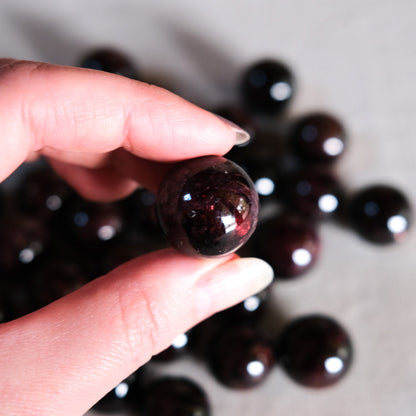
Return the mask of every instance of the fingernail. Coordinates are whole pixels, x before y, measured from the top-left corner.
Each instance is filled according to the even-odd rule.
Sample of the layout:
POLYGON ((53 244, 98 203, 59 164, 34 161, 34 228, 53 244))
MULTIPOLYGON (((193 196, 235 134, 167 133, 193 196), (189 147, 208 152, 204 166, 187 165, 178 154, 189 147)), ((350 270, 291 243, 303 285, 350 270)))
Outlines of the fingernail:
POLYGON ((250 288, 253 292, 253 294, 257 293, 264 289, 273 281, 274 277, 274 273, 272 267, 268 263, 263 260, 257 258, 251 257, 246 258, 240 258, 234 261, 235 265, 242 271, 239 277, 239 283, 250 284, 250 288))
POLYGON ((211 270, 200 277, 196 284, 197 292, 197 298, 196 307, 200 316, 206 316, 236 304, 253 295, 263 290, 273 281, 274 275, 272 267, 263 260, 256 258, 239 258, 224 263, 211 270))
POLYGON ((228 126, 232 128, 232 129, 235 133, 236 137, 235 138, 235 145, 241 145, 249 142, 250 140, 250 134, 246 131, 234 123, 227 119, 217 114, 215 114, 216 116, 228 126))

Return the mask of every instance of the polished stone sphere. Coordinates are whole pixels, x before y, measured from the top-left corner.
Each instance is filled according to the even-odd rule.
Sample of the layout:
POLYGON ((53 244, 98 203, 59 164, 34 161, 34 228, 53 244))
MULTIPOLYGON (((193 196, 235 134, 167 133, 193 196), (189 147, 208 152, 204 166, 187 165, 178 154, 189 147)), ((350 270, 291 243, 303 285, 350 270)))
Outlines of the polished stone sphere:
POLYGON ((322 315, 307 315, 294 320, 285 328, 279 339, 276 350, 277 360, 287 374, 298 383, 308 387, 325 387, 335 384, 347 373, 352 361, 352 346, 349 335, 341 325, 333 319, 322 315))
POLYGON ((233 162, 219 156, 207 156, 185 161, 177 165, 173 171, 168 174, 160 186, 157 197, 157 213, 163 231, 171 245, 185 254, 195 256, 211 257, 224 255, 234 252, 248 240, 256 227, 259 210, 258 196, 251 180, 245 171, 233 162))

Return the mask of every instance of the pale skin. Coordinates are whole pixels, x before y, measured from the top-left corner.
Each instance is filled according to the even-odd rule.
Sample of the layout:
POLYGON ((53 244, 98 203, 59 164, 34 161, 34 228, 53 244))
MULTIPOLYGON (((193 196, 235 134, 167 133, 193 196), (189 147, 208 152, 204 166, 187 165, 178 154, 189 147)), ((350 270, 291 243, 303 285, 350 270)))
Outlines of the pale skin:
MULTIPOLYGON (((48 415, 75 416, 82 415, 108 391, 172 342, 173 338, 219 310, 226 308, 263 289, 273 277, 269 266, 260 260, 242 259, 234 254, 216 259, 202 259, 186 257, 171 248, 140 257, 125 264, 69 295, 35 312, 13 321, 0 325, 0 402, 2 414, 40 416, 48 415)), ((85 197, 97 201, 115 200, 129 195, 139 184, 155 191, 167 169, 176 161, 209 154, 224 154, 234 145, 236 130, 208 112, 161 88, 109 74, 90 70, 6 59, 0 59, 0 140, 2 152, 0 167, 0 182, 8 177, 19 165, 40 155, 47 156, 55 170, 85 197)))

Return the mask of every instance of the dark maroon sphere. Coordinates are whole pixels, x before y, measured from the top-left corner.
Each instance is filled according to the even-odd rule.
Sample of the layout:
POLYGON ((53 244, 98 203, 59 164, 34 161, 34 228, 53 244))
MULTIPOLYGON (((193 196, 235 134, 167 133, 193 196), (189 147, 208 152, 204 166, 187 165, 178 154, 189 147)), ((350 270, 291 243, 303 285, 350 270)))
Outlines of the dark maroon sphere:
POLYGON ((302 169, 302 170, 282 179, 277 185, 277 197, 287 204, 288 208, 293 210, 311 220, 320 220, 328 218, 338 213, 345 198, 345 192, 342 185, 336 176, 331 170, 327 169, 311 168, 302 169))
POLYGON ((232 328, 226 327, 211 340, 211 347, 209 357, 210 368, 214 376, 222 383, 228 387, 236 389, 246 389, 255 387, 261 384, 268 376, 274 362, 273 348, 271 343, 261 335, 255 327, 245 326, 232 328))
POLYGON ((345 149, 346 134, 343 126, 339 120, 330 114, 322 113, 317 112, 300 117, 295 123, 290 134, 290 141, 295 151, 304 161, 311 162, 332 162, 338 159, 343 153, 345 149))
POLYGON ((275 275, 277 279, 286 279, 299 276, 310 270, 318 259, 320 252, 320 239, 315 226, 298 216, 285 214, 280 214, 265 221, 259 225, 253 238, 253 246, 254 254, 268 262, 273 268, 275 275))
POLYGON ((175 169, 166 176, 159 189, 157 197, 157 212, 162 229, 171 245, 187 255, 209 257, 225 255, 234 252, 248 240, 256 227, 259 210, 258 196, 251 180, 244 170, 234 163, 220 156, 207 156, 185 161, 177 165, 175 169))
POLYGON ((130 58, 122 52, 113 48, 108 48, 108 47, 91 51, 83 57, 79 66, 86 68, 98 70, 116 74, 135 79, 139 78, 137 71, 130 58))
POLYGON ((247 69, 243 75, 241 85, 242 96, 244 101, 249 109, 255 112, 265 114, 273 114, 278 113, 285 109, 293 97, 294 91, 294 79, 293 75, 287 66, 278 61, 269 59, 258 62, 247 69))
POLYGON ((350 367, 352 359, 352 346, 350 338, 346 331, 334 319, 321 315, 309 315, 297 319, 288 325, 279 338, 276 350, 277 360, 288 375, 297 382, 308 387, 325 387, 334 384, 344 376, 350 367))
POLYGON ((184 377, 164 377, 153 382, 146 391, 144 399, 143 416, 208 416, 211 414, 209 401, 205 392, 193 381, 184 377))
POLYGON ((361 236, 370 241, 377 243, 389 243, 402 240, 407 236, 411 222, 411 207, 405 195, 399 190, 391 186, 385 185, 373 185, 357 191, 353 196, 349 205, 350 218, 353 226, 361 236))

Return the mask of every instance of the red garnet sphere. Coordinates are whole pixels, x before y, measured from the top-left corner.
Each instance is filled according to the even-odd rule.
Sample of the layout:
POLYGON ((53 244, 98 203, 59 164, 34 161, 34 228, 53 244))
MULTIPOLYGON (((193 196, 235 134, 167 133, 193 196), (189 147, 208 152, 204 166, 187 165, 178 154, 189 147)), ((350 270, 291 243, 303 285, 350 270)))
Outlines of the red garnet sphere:
POLYGON ((171 245, 186 255, 208 257, 221 256, 234 252, 248 240, 256 227, 259 211, 259 201, 253 183, 245 171, 233 162, 219 156, 206 156, 179 163, 173 171, 168 174, 160 186, 157 197, 157 208, 158 216, 162 229, 171 245))

